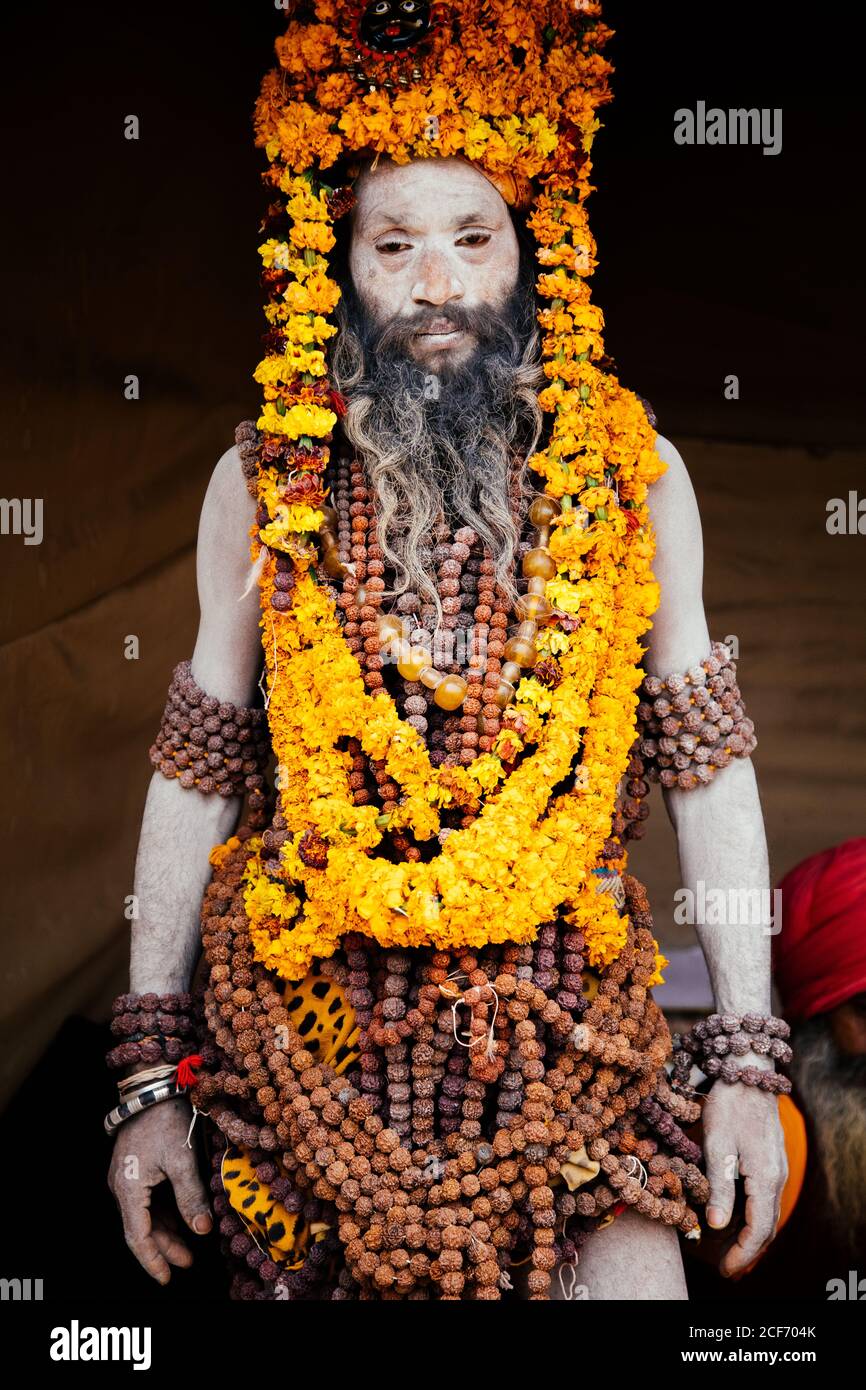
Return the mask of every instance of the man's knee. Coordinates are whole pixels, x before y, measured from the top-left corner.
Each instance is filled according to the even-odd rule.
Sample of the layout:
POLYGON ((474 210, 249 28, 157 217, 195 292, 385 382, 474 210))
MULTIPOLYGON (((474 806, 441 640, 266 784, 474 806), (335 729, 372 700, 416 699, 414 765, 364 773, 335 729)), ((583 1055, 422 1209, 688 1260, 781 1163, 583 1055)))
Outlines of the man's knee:
MULTIPOLYGON (((653 1301, 687 1300, 688 1296, 677 1230, 630 1210, 623 1213, 604 1229, 593 1233, 581 1248, 576 1265, 561 1264, 554 1269, 549 1294, 551 1301, 590 1301, 594 1300, 653 1301)), ((526 1275, 532 1265, 528 1261, 513 1277, 514 1286, 521 1297, 527 1297, 526 1275)))

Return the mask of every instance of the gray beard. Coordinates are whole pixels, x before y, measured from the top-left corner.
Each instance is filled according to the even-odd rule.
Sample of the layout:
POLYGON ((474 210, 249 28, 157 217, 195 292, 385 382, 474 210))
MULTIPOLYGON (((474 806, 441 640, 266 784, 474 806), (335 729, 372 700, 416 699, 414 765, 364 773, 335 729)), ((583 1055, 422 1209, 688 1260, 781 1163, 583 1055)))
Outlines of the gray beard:
POLYGON ((393 596, 412 591, 437 611, 436 628, 443 618, 437 590, 433 530, 439 524, 471 527, 490 551, 496 581, 511 604, 516 600, 515 570, 522 519, 530 493, 526 460, 537 447, 543 420, 536 394, 543 381, 533 287, 523 279, 503 310, 425 309, 390 321, 384 328, 374 326, 351 287, 337 305, 339 331, 332 362, 334 383, 347 400, 347 412, 342 421, 344 436, 364 465, 376 503, 378 543, 394 576, 393 596), (443 315, 474 332, 479 344, 466 365, 433 373, 414 363, 406 349, 409 332, 443 315))
POLYGON ((849 1058, 838 1051, 826 1019, 816 1017, 798 1026, 792 1039, 793 1055, 791 1074, 812 1124, 827 1190, 830 1222, 839 1242, 854 1247, 866 1237, 866 1058, 849 1058))

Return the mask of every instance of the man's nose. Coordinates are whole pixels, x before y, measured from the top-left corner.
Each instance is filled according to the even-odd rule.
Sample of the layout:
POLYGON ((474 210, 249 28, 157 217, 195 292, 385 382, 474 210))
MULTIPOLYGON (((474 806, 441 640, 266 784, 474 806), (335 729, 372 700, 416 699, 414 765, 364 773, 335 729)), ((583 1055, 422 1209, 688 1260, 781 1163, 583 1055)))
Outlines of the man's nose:
POLYGON ((463 284, 453 265, 447 256, 437 250, 427 250, 418 263, 416 276, 412 289, 412 302, 441 306, 453 300, 463 299, 464 291, 463 284))

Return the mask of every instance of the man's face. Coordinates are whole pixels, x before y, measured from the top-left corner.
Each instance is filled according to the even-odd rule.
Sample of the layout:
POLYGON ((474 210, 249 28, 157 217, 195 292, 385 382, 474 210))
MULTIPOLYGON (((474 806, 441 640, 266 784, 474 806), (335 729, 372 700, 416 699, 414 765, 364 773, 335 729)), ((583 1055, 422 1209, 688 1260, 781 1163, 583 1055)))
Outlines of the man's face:
POLYGON ((860 993, 831 1011, 829 1015, 830 1028, 837 1047, 844 1056, 850 1058, 859 1058, 866 1057, 866 993, 860 993))
POLYGON ((500 310, 518 282, 519 247, 507 205, 493 185, 469 163, 455 158, 432 158, 399 166, 385 160, 376 170, 365 169, 355 184, 357 203, 353 213, 349 265, 358 298, 378 328, 400 318, 407 320, 406 352, 420 367, 433 372, 465 364, 471 357, 478 341, 472 330, 472 311, 482 306, 500 310))

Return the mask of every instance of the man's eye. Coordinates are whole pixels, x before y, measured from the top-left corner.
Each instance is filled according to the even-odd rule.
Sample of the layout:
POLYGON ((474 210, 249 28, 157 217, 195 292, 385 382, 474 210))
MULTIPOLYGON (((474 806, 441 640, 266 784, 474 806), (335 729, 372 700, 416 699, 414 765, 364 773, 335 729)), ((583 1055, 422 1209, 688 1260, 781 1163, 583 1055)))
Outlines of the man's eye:
POLYGON ((379 243, 376 248, 379 253, 392 255, 409 248, 407 243, 396 240, 391 240, 383 243, 379 243))
POLYGON ((486 244, 490 239, 490 234, 481 232, 466 233, 460 240, 458 244, 477 246, 486 244))

